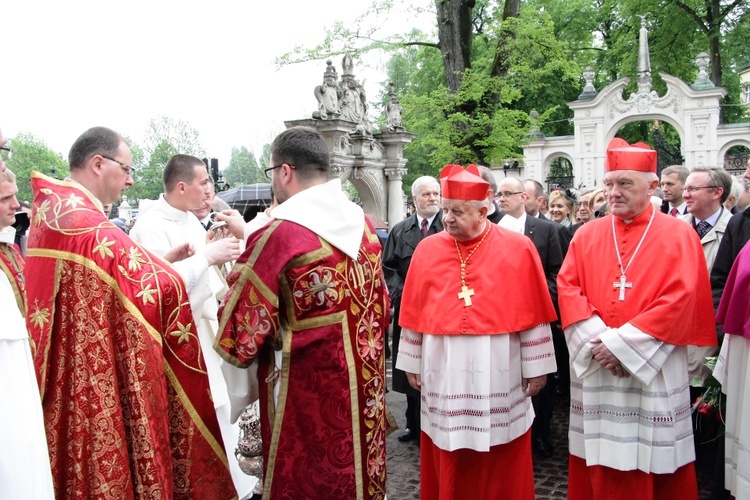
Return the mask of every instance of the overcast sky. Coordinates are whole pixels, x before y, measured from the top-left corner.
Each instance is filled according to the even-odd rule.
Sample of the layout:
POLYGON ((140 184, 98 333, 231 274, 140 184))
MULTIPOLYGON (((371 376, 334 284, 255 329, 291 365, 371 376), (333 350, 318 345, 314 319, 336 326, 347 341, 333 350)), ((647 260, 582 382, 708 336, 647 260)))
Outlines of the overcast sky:
MULTIPOLYGON (((249 1, 229 0, 197 1, 133 0, 129 2, 93 1, 7 0, 3 2, 0 41, 2 49, 2 79, 0 85, 0 126, 8 139, 20 132, 31 132, 64 157, 77 136, 92 125, 109 126, 141 143, 149 120, 162 115, 187 121, 199 131, 201 142, 208 155, 219 158, 221 169, 227 166, 233 146, 246 146, 259 155, 262 146, 284 129, 284 120, 307 118, 318 107, 312 89, 321 82, 326 62, 317 61, 275 69, 273 59, 299 45, 311 48, 322 40, 325 29, 338 20, 350 22, 367 9, 369 2, 337 0, 314 2, 303 0, 249 1)), ((376 99, 386 74, 382 63, 372 58, 367 67, 355 65, 354 72, 359 81, 367 79, 365 86, 370 100, 376 99)), ((427 15, 417 19, 404 15, 391 17, 390 28, 434 25, 434 19, 427 15)), ((340 59, 333 62, 341 74, 340 59)), ((430 4, 424 0, 407 4, 430 4)))

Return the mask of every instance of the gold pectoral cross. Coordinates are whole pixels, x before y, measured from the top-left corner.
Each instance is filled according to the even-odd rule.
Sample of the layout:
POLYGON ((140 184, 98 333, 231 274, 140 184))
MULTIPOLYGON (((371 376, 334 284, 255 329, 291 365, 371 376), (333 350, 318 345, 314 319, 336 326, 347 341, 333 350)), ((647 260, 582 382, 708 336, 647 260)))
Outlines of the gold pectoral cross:
POLYGON ((465 306, 471 306, 472 304, 471 298, 474 294, 474 290, 473 289, 469 289, 466 285, 463 285, 460 293, 458 293, 458 298, 464 300, 465 306))

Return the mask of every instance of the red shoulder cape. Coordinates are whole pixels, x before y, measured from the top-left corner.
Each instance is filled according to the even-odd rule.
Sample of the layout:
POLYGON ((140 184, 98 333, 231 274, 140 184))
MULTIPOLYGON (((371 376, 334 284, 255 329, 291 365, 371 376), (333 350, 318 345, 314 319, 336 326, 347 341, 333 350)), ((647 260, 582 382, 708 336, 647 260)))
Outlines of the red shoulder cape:
MULTIPOLYGON (((414 252, 404 286, 399 324, 404 328, 427 334, 504 334, 525 330, 540 324, 554 321, 556 317, 537 250, 528 237, 490 223, 489 235, 469 260, 466 270, 466 286, 474 290, 471 307, 466 305, 457 295, 461 290, 460 262, 454 238, 445 231, 423 239, 414 252)), ((474 244, 462 249, 464 259, 474 244)))
MULTIPOLYGON (((710 283, 705 258, 696 232, 684 222, 657 211, 651 227, 626 275, 627 282, 632 283, 632 288, 626 289, 625 301, 619 301, 619 290, 612 285, 620 280, 621 273, 612 235, 612 215, 585 224, 576 232, 558 276, 558 296, 563 328, 596 314, 600 316, 606 325, 616 328, 628 323, 662 341, 677 345, 717 345, 710 283)), ((649 208, 628 224, 614 218, 623 264, 627 265, 650 220, 653 208, 649 208)))
POLYGON ((126 234, 105 218, 93 198, 75 183, 58 181, 34 172, 31 181, 34 198, 27 259, 28 329, 37 346, 35 361, 40 386, 56 496, 99 498, 230 498, 236 495, 229 472, 197 334, 184 284, 170 265, 133 242, 126 234))

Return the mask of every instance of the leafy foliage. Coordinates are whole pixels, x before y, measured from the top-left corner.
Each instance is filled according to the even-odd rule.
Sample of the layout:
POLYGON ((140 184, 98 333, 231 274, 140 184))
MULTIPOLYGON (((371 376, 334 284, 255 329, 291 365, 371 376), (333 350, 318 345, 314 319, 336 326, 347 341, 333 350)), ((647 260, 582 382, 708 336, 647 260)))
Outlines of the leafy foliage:
POLYGON ((199 141, 199 132, 187 122, 164 116, 150 120, 145 137, 145 145, 143 149, 129 140, 133 156, 134 176, 134 185, 125 192, 130 200, 151 199, 156 199, 163 191, 162 172, 169 159, 176 154, 189 154, 200 158, 204 156, 205 152, 199 141))
POLYGON ((243 145, 240 149, 236 147, 232 148, 232 155, 228 167, 223 170, 223 176, 226 182, 232 187, 236 187, 247 184, 267 182, 266 178, 259 166, 255 156, 243 145))
POLYGON ((19 201, 32 201, 30 184, 31 172, 35 170, 50 176, 61 179, 68 176, 69 169, 68 165, 59 154, 54 152, 41 140, 28 133, 21 133, 8 141, 8 145, 13 151, 11 159, 6 164, 7 168, 14 172, 18 189, 17 197, 19 201))

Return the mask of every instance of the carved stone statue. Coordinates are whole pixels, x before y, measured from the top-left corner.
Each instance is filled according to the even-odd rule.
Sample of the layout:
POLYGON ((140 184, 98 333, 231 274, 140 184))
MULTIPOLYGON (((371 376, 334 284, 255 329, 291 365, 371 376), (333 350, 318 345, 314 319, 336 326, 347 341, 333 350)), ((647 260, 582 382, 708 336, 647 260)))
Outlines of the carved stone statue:
POLYGON ((404 129, 402 121, 403 108, 399 105, 397 97, 395 93, 393 81, 390 84, 390 99, 385 108, 386 116, 386 126, 389 132, 393 132, 404 129))
POLYGON ((324 73, 324 77, 323 84, 315 87, 314 94, 318 102, 318 111, 313 113, 313 118, 318 119, 334 119, 339 118, 340 114, 339 99, 339 91, 337 85, 337 76, 335 67, 332 66, 332 61, 328 60, 326 69, 324 73))
POLYGON ((342 64, 343 76, 353 76, 353 64, 352 57, 347 53, 342 59, 342 64))
POLYGON ((372 133, 372 126, 366 119, 367 107, 368 107, 364 85, 359 83, 353 75, 353 64, 351 56, 347 54, 342 58, 342 65, 343 73, 340 81, 337 81, 338 77, 336 70, 333 66, 331 60, 327 61, 323 84, 315 87, 314 94, 318 102, 318 110, 312 114, 314 119, 327 120, 340 119, 355 123, 354 131, 361 134, 367 135, 372 133))
POLYGON ((363 87, 352 77, 346 77, 341 81, 340 92, 340 102, 341 118, 355 123, 359 124, 365 115, 367 108, 365 91, 363 87))

